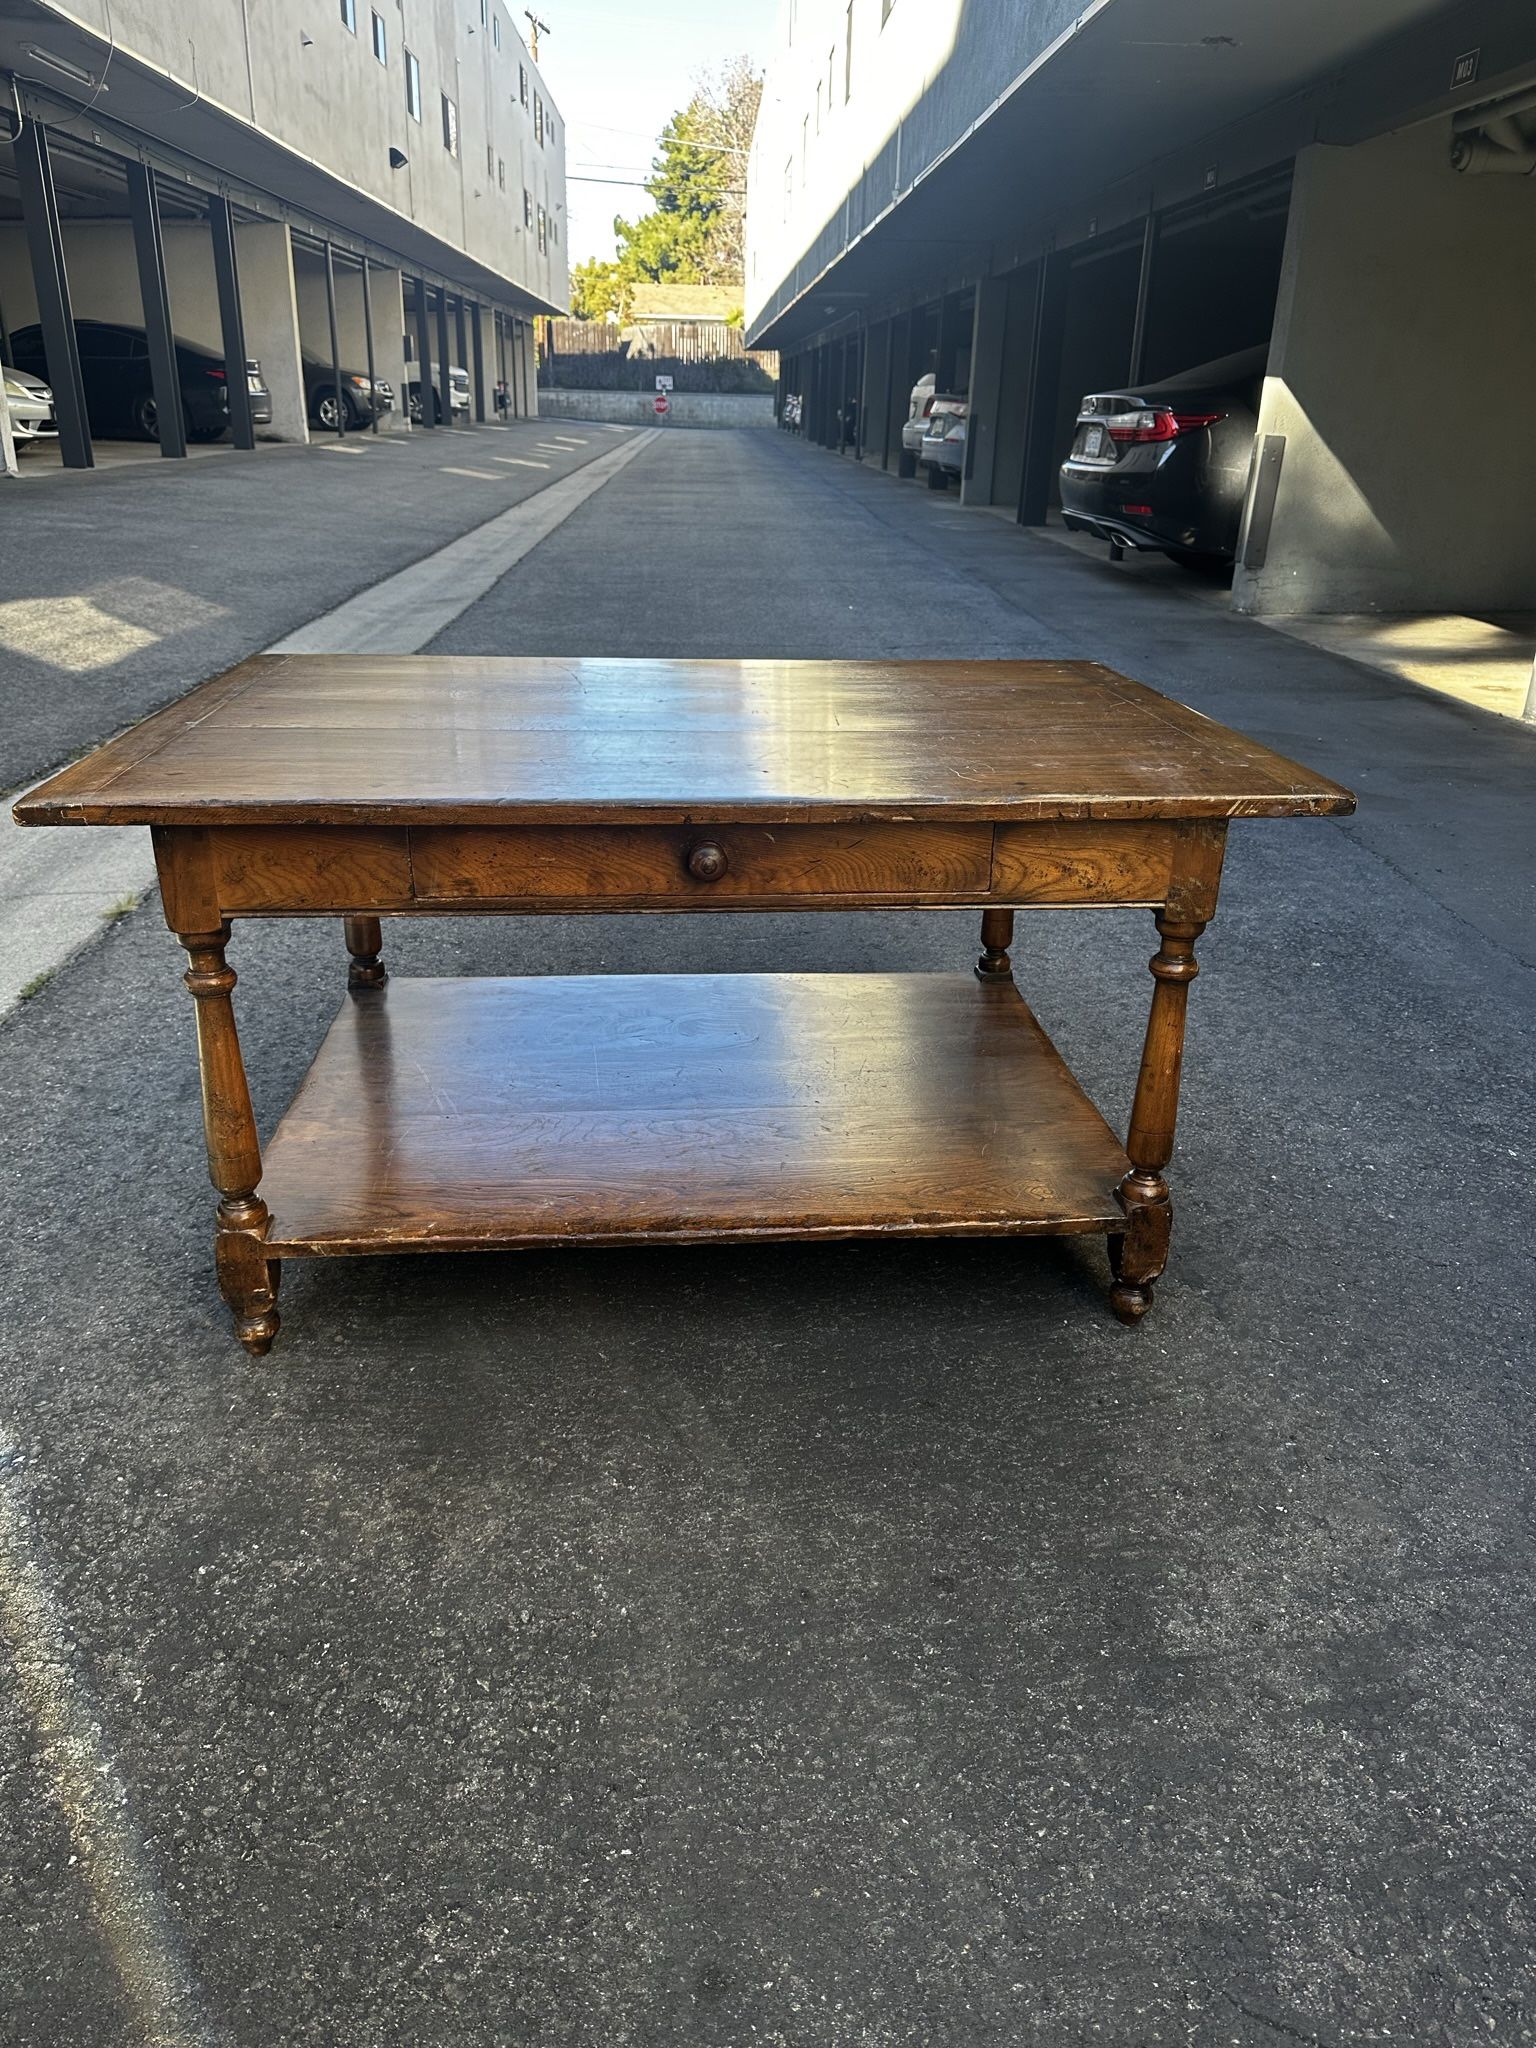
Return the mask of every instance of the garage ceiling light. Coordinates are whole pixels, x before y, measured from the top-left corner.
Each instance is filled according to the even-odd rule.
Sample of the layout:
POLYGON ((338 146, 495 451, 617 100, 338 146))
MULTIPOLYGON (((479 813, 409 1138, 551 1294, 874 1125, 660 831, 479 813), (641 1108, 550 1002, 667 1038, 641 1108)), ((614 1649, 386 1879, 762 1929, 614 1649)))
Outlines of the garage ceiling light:
POLYGON ((26 54, 34 60, 59 72, 95 91, 106 91, 106 85, 85 69, 36 45, 28 46, 26 54))

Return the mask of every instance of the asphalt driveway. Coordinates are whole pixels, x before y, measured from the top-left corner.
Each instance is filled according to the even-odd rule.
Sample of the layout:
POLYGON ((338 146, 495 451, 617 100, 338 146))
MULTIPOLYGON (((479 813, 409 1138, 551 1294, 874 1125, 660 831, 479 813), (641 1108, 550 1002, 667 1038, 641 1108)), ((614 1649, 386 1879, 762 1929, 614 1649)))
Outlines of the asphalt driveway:
MULTIPOLYGON (((1192 1006, 1170 1272, 1143 1327, 1110 1320, 1100 1248, 1063 1241, 583 1252, 296 1265, 278 1349, 257 1368, 237 1349, 213 1284, 189 999, 154 903, 119 922, 0 1027, 0 1170, 7 1227, 0 1413, 0 1610, 17 1655, 0 1731, 0 2011, 16 2048, 202 2044, 955 2047, 1032 2043, 1521 2042, 1536 2034, 1530 1979, 1536 1419, 1530 1284, 1535 734, 1372 673, 775 435, 676 433, 644 452, 441 637, 439 649, 573 653, 1090 655, 1141 676, 1358 788, 1357 818, 1238 827, 1192 1006)), ((424 922, 385 930, 395 973, 959 966, 975 952, 970 914, 424 922)), ((1124 1120, 1149 990, 1150 917, 1059 912, 1019 920, 1019 981, 1112 1121, 1124 1120)), ((242 925, 231 952, 258 1118, 271 1128, 341 995, 346 956, 329 924, 242 925)))

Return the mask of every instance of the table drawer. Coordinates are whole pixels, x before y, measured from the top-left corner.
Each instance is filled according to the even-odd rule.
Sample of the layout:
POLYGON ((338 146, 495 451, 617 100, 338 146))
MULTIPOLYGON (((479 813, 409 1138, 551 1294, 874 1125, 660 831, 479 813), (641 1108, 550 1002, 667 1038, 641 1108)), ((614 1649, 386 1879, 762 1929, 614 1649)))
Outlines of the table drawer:
POLYGON ((989 825, 937 824, 925 826, 726 826, 588 827, 532 826, 506 830, 444 827, 411 830, 411 863, 417 902, 670 898, 706 902, 771 897, 976 897, 989 888, 992 832, 989 825))

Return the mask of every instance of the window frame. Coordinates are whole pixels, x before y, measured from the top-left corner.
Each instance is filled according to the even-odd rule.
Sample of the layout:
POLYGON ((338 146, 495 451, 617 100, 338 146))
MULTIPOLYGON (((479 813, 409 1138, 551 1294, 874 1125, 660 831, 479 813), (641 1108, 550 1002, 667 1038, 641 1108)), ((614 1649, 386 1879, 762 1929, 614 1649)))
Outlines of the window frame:
POLYGON ((421 125, 423 118, 420 61, 408 47, 403 46, 403 53, 405 80, 405 99, 408 116, 421 125))
POLYGON ((373 54, 378 62, 387 69, 388 63, 388 33, 385 18, 377 9, 371 9, 371 43, 373 54))
POLYGON ((445 92, 440 92, 440 108, 443 145, 446 152, 456 160, 459 156, 459 119, 457 105, 445 92))
POLYGON ((341 21, 344 27, 356 37, 357 32, 356 11, 356 0, 339 0, 341 21))

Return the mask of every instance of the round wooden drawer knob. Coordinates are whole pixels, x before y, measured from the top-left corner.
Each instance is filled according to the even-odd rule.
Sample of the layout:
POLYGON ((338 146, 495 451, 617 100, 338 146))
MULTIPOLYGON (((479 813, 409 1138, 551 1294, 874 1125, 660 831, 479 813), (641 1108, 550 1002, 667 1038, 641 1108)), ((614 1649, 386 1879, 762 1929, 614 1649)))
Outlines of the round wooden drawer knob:
POLYGON ((718 844, 706 841, 696 845, 689 851, 686 863, 689 873, 700 882, 713 882, 724 875, 729 865, 726 852, 718 844))

